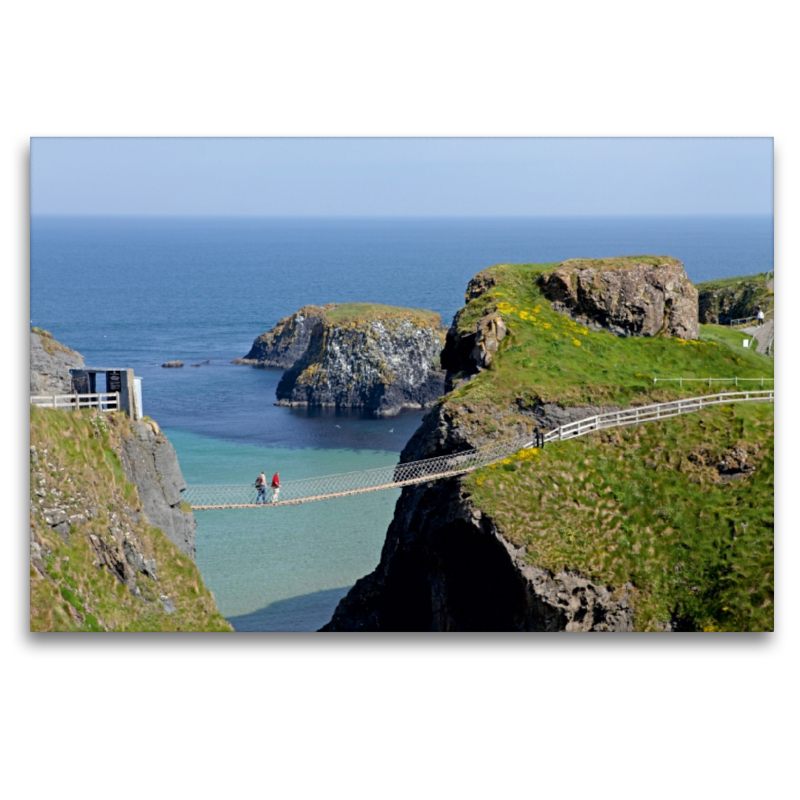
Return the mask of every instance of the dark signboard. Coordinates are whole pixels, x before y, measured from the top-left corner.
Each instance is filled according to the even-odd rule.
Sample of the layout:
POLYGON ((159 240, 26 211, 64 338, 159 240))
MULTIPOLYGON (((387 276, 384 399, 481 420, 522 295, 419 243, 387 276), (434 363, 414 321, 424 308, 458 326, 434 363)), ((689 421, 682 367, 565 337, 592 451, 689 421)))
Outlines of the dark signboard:
POLYGON ((106 374, 106 392, 122 392, 122 382, 121 371, 108 371, 106 374))
POLYGON ((90 393, 89 375, 85 372, 76 371, 72 374, 71 381, 71 393, 86 394, 90 393))

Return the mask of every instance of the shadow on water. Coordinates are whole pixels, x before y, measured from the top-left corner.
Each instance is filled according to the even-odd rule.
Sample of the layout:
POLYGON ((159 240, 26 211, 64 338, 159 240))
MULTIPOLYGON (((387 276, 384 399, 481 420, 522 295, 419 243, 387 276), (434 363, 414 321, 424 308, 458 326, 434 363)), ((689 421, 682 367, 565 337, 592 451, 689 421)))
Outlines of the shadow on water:
POLYGON ((347 586, 339 588, 326 590, 278 601, 252 613, 228 618, 228 622, 233 626, 236 632, 273 632, 296 631, 316 631, 330 620, 337 605, 351 587, 347 586))

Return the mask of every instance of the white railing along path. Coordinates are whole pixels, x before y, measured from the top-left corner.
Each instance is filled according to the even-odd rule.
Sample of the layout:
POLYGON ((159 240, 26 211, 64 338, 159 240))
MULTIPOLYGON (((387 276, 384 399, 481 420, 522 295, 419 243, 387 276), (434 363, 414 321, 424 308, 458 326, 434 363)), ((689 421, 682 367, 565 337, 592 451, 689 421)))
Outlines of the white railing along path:
POLYGON ((120 395, 117 391, 112 393, 105 393, 34 395, 30 395, 30 404, 46 408, 73 410, 87 408, 97 408, 103 411, 114 411, 120 409, 120 395))
POLYGON ((676 378, 666 378, 654 377, 652 382, 678 382, 682 388, 683 382, 698 382, 706 384, 711 387, 713 383, 732 383, 738 387, 739 383, 758 382, 763 389, 765 381, 774 383, 774 378, 769 377, 753 378, 741 378, 737 377, 729 378, 686 378, 682 377, 676 378))

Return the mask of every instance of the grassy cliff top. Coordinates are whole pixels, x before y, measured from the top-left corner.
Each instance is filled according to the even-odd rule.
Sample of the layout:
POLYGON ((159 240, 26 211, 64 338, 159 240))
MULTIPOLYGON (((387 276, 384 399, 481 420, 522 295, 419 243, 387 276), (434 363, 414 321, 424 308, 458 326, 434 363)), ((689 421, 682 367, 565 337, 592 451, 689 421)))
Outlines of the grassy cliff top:
POLYGON ((754 316, 759 308, 769 315, 774 308, 774 292, 770 285, 775 274, 770 272, 753 275, 722 279, 698 284, 700 321, 705 322, 727 322, 733 319, 754 316))
POLYGON ((190 557, 180 552, 161 530, 146 523, 139 514, 141 507, 136 486, 126 479, 117 451, 121 439, 131 435, 129 418, 123 413, 69 412, 30 407, 30 440, 37 454, 31 463, 31 528, 45 554, 40 570, 30 566, 30 626, 32 631, 229 631, 233 629, 218 612, 212 594, 206 589, 197 566, 190 557), (143 555, 157 562, 157 581, 142 575, 136 576, 143 596, 137 597, 106 568, 100 568, 89 538, 93 535, 101 547, 117 548, 119 544, 111 530, 126 528, 140 541, 143 555), (82 515, 91 508, 91 516, 80 524, 70 525, 69 543, 34 510, 57 506, 69 509, 69 514, 82 515), (175 611, 167 615, 159 597, 168 596, 175 603, 175 611))
POLYGON ((679 260, 669 256, 635 255, 633 256, 625 256, 595 259, 588 259, 582 258, 572 259, 562 262, 559 266, 571 268, 620 269, 627 269, 643 264, 652 266, 671 265, 682 265, 679 260))
POLYGON ((430 310, 409 308, 369 303, 354 303, 332 304, 323 307, 325 319, 334 324, 349 323, 360 320, 395 320, 403 318, 411 319, 425 325, 441 325, 441 318, 439 314, 430 310))
MULTIPOLYGON (((505 321, 508 331, 490 368, 448 395, 444 402, 450 405, 470 404, 484 409, 487 418, 493 409, 555 401, 564 405, 644 405, 712 391, 698 383, 654 383, 653 378, 771 378, 774 374, 774 360, 743 348, 741 335, 733 336, 722 326, 702 326, 700 341, 663 337, 618 337, 605 330, 595 331, 554 310, 536 281, 542 273, 555 269, 557 264, 502 264, 480 273, 494 282, 485 293, 470 301, 458 315, 457 326, 461 335, 473 332, 479 319, 494 311, 505 321)), ((713 391, 731 387, 717 384, 713 391)))
POLYGON ((773 272, 763 272, 758 274, 721 279, 695 284, 698 291, 707 290, 728 288, 750 283, 762 284, 766 287, 767 282, 773 278, 773 272))
POLYGON ((39 334, 43 349, 50 355, 54 355, 57 351, 66 353, 70 355, 79 356, 77 352, 58 342, 49 331, 35 327, 31 327, 31 333, 39 334))
POLYGON ((492 518, 506 539, 526 549, 525 561, 551 571, 576 570, 600 584, 617 588, 631 582, 637 630, 656 630, 665 622, 677 620, 679 628, 697 630, 772 630, 774 623, 774 414, 772 404, 734 404, 636 427, 612 429, 570 441, 549 444, 542 450, 524 450, 500 463, 471 474, 464 482, 476 505, 492 518), (739 475, 725 475, 725 470, 745 463, 747 468, 739 475))

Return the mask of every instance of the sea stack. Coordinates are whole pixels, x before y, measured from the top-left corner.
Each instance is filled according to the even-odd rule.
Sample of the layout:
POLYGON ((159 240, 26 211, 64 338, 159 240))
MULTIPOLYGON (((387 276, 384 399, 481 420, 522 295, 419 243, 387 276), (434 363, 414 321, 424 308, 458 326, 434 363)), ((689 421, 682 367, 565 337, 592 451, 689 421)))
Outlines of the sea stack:
POLYGON ((361 409, 380 417, 394 416, 405 408, 419 409, 430 407, 444 392, 444 372, 438 362, 446 334, 439 315, 431 311, 362 303, 349 303, 304 307, 290 317, 284 318, 270 331, 258 338, 243 362, 263 366, 274 366, 287 368, 276 392, 278 405, 361 409))

